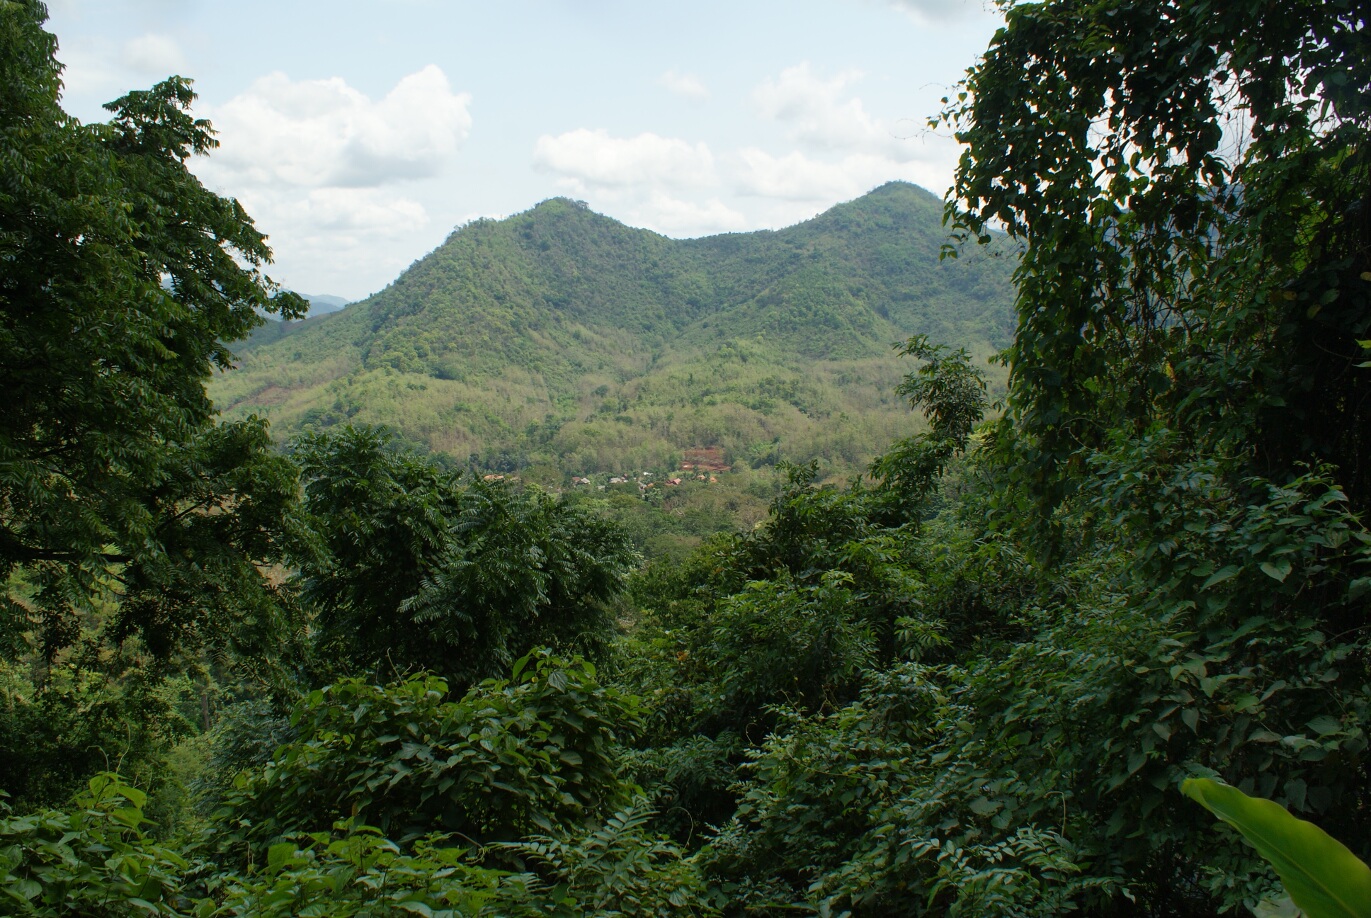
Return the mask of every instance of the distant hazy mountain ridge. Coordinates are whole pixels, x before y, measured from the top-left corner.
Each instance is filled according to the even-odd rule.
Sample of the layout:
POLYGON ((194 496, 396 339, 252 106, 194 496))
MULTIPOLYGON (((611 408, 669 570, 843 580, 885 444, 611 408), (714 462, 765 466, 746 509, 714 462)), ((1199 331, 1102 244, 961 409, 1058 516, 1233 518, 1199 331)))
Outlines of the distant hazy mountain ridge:
POLYGON ((1009 343, 1012 259, 976 251, 942 262, 941 200, 911 184, 893 183, 788 229, 677 240, 624 225, 567 199, 554 199, 504 221, 481 220, 461 228, 384 290, 336 314, 308 320, 238 345, 242 368, 217 380, 211 392, 230 417, 253 412, 269 416, 278 436, 352 420, 387 424, 408 439, 491 468, 555 467, 568 474, 675 464, 686 449, 721 448, 730 462, 753 464, 816 457, 840 467, 858 464, 913 424, 891 389, 908 368, 891 356, 891 344, 919 332, 985 356, 1009 343))
POLYGON ((350 301, 345 298, 333 295, 311 294, 301 294, 310 304, 307 316, 311 318, 332 313, 343 309, 350 301))

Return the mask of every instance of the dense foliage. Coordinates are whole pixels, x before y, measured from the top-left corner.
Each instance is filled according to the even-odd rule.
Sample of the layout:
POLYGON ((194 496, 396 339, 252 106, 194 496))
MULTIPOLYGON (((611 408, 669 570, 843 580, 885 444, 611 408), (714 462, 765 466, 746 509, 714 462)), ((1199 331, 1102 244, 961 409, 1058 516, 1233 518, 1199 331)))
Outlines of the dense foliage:
MULTIPOLYGON (((900 350, 918 362, 895 390, 925 417, 848 485, 822 484, 820 463, 788 464, 759 526, 716 535, 691 554, 639 568, 625 536, 601 516, 617 492, 593 500, 467 474, 366 428, 341 425, 272 453, 260 425, 215 426, 190 366, 189 425, 175 441, 157 424, 125 432, 130 456, 159 456, 151 484, 123 468, 103 497, 46 479, 1 503, 11 554, 0 705, 0 901, 17 914, 992 915, 1209 916, 1290 905, 1260 853, 1178 792, 1187 779, 1216 810, 1295 814, 1319 825, 1364 861, 1370 853, 1371 555, 1364 437, 1371 312, 1371 94, 1366 24, 1351 2, 1300 0, 1247 11, 1199 0, 1054 0, 1005 7, 1006 23, 944 116, 967 147, 947 215, 971 237, 1000 224, 1022 251, 1004 411, 987 421, 989 385, 970 353, 915 335, 900 350), (1211 779, 1275 803, 1250 805, 1211 779)), ((0 1, 1 54, 20 115, 2 123, 5 155, 34 156, 40 138, 98 166, 106 133, 71 126, 57 110, 40 6, 0 1)), ((592 255, 614 227, 562 201, 540 216, 590 225, 578 249, 531 218, 468 228, 448 254, 527 230, 517 248, 552 272, 592 255)), ((457 353, 419 354, 425 328, 397 306, 442 260, 415 269, 374 307, 396 308, 377 355, 464 366, 457 353)), ((11 483, 33 474, 42 424, 6 443, 11 483)), ((806 303, 840 295, 798 263, 775 283, 806 303)), ((8 340, 37 339, 41 322, 7 299, 8 340)), ((55 289, 88 276, 32 255, 55 289)), ((667 260, 665 240, 642 236, 637 256, 667 260)), ((711 284, 733 283, 724 238, 711 284)), ((509 326, 521 348, 551 330, 509 326)), ((590 301, 568 295, 558 308, 582 316, 590 301)), ((164 181, 190 194, 163 154, 164 181)), ((59 169, 45 211, 64 201, 59 169)), ((118 306, 138 322, 146 296, 118 306)), ((176 282, 154 298, 174 312, 176 282)), ((159 115, 184 126, 182 101, 159 115)))
POLYGON ((0 576, 12 585, 0 602, 0 640, 5 704, 0 716, 0 770, 7 789, 25 796, 62 800, 106 753, 110 734, 123 735, 125 749, 153 746, 179 732, 169 693, 157 691, 157 665, 204 645, 244 654, 276 645, 278 595, 262 566, 283 559, 297 490, 295 468, 271 450, 264 424, 254 419, 218 424, 203 386, 213 370, 231 362, 223 341, 241 336, 259 322, 258 309, 296 315, 304 303, 276 289, 260 270, 270 252, 238 203, 211 195, 186 168, 185 160, 216 145, 207 123, 191 119, 189 83, 176 77, 110 103, 111 123, 82 126, 61 111, 54 37, 41 30, 42 4, 8 1, 0 5, 0 369, 7 404, 0 414, 0 576), (110 676, 123 679, 123 689, 108 690, 110 676))
POLYGON ((213 432, 212 406, 203 388, 213 369, 232 361, 223 341, 241 337, 261 321, 256 310, 300 314, 305 304, 292 294, 273 295, 274 285, 259 272, 270 251, 239 205, 205 191, 184 162, 216 145, 208 125, 187 114, 193 95, 187 81, 175 78, 110 103, 111 123, 83 126, 61 112, 54 38, 37 27, 43 13, 38 3, 6 2, 0 9, 0 162, 0 368, 0 383, 8 397, 0 422, 0 577, 22 565, 44 597, 32 610, 7 609, 8 616, 38 615, 50 650, 70 639, 73 606, 121 581, 129 627, 173 636, 201 614, 216 622, 234 614, 214 599, 246 603, 252 577, 243 560, 268 560, 280 554, 265 528, 279 525, 279 503, 295 488, 286 471, 272 466, 260 426, 251 419, 213 432), (192 572, 185 558, 212 544, 216 557, 192 572), (255 476, 240 472, 255 462, 255 476))
POLYGON ((1371 322, 1367 288, 1368 86, 1371 82, 1363 8, 1349 0, 1289 3, 1111 2, 1095 5, 1052 3, 1007 8, 1007 24, 967 82, 968 98, 945 114, 965 146, 949 217, 967 233, 984 235, 993 223, 1027 244, 1016 276, 1019 325, 1007 357, 1012 369, 1004 456, 1048 506, 1067 495, 1082 477, 1078 458, 1106 448, 1115 430, 1134 436, 1151 425, 1177 431, 1204 454, 1230 453, 1253 473, 1284 480, 1300 462, 1332 462, 1356 507, 1365 508, 1367 375, 1358 371, 1371 322))
POLYGON ((305 508, 311 515, 319 549, 300 563, 304 597, 318 612, 313 624, 324 671, 405 673, 422 668, 465 684, 507 672, 512 662, 538 646, 600 648, 613 631, 607 603, 618 591, 636 558, 623 534, 582 506, 535 491, 518 492, 502 481, 460 483, 463 476, 445 471, 431 459, 393 448, 383 432, 348 427, 335 434, 305 438, 296 454, 302 470, 305 508))

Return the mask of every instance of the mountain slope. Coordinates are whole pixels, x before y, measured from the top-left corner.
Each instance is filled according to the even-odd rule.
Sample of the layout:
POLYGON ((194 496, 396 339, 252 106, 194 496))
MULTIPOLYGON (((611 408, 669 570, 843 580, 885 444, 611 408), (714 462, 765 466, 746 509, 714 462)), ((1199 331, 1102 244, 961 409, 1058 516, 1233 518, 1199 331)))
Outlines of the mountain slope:
POLYGON ((985 356, 1008 344, 1011 259, 977 252, 940 262, 942 204, 936 197, 910 184, 893 183, 788 229, 677 241, 620 223, 561 198, 502 221, 484 220, 465 226, 383 291, 339 313, 293 325, 278 340, 255 339, 238 346, 241 368, 216 380, 211 392, 230 417, 253 412, 271 417, 277 436, 352 420, 387 424, 411 441, 496 470, 542 464, 548 476, 672 466, 687 448, 720 447, 730 462, 752 464, 814 457, 844 470, 857 467, 913 423, 892 388, 909 368, 892 357, 891 345, 919 332, 985 356))

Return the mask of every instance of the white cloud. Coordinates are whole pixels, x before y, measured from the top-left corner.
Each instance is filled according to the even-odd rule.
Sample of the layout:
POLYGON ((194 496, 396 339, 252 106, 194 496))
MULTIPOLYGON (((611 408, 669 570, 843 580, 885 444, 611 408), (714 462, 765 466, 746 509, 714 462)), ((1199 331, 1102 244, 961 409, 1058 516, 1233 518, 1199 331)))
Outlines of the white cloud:
POLYGON ((956 145, 949 138, 935 136, 913 119, 884 120, 873 115, 851 90, 863 75, 852 70, 829 77, 818 76, 805 62, 761 83, 753 92, 752 100, 760 114, 782 125, 794 148, 778 155, 750 145, 728 159, 730 177, 739 193, 780 202, 830 203, 855 197, 884 182, 899 179, 937 190, 946 185, 957 156, 956 145))
POLYGON ((145 88, 171 75, 194 76, 192 65, 176 40, 163 34, 149 33, 121 42, 102 36, 82 36, 60 42, 58 57, 63 66, 63 105, 70 111, 83 115, 83 120, 102 121, 109 117, 99 106, 134 89, 145 88), (72 98, 77 96, 80 111, 71 107, 72 98))
POLYGON ((701 100, 709 96, 709 90, 695 74, 679 73, 674 70, 668 70, 659 77, 658 83, 672 93, 693 100, 701 100))
POLYGON ((323 187, 307 189, 250 189, 236 196, 251 215, 258 229, 267 234, 276 262, 267 273, 295 289, 338 294, 357 299, 385 285, 417 256, 439 244, 444 233, 421 203, 390 188, 323 187))
POLYGON ((650 132, 627 138, 613 137, 603 130, 578 129, 555 136, 544 135, 536 142, 533 159, 535 167, 561 176, 572 190, 581 192, 590 187, 621 187, 645 184, 662 184, 683 187, 704 187, 715 183, 714 157, 705 143, 691 144, 678 138, 665 138, 650 132))
POLYGON ((746 230, 751 226, 746 216, 726 205, 717 198, 710 198, 702 203, 678 199, 653 189, 646 199, 631 207, 628 213, 628 222, 633 225, 646 227, 670 236, 687 237, 746 230))
POLYGON ((122 80, 123 72, 117 62, 118 54, 111 42, 96 39, 75 39, 60 42, 57 58, 63 66, 62 78, 65 109, 72 94, 98 94, 102 102, 127 90, 127 81, 122 80))
POLYGON ((214 124, 222 145, 213 156, 192 161, 192 166, 211 190, 240 199, 261 230, 269 234, 276 257, 276 272, 297 288, 357 296, 386 282, 418 252, 435 245, 433 219, 406 184, 441 175, 452 166, 472 127, 469 95, 454 92, 442 70, 430 65, 402 79, 381 99, 372 99, 340 78, 294 81, 278 72, 256 80, 245 92, 204 112, 214 124))
POLYGON ((778 157, 756 148, 746 148, 738 154, 739 165, 737 182, 740 193, 768 198, 801 202, 834 202, 854 198, 883 183, 894 180, 907 180, 936 190, 946 170, 934 164, 896 160, 879 154, 855 153, 836 161, 817 160, 797 151, 778 157))
POLYGON ((867 112, 861 100, 848 94, 847 89, 861 78, 861 73, 849 71, 828 79, 820 78, 812 72, 807 62, 784 70, 777 79, 768 78, 753 91, 753 100, 761 114, 786 126, 791 140, 811 150, 834 151, 878 149, 899 156, 899 140, 894 129, 882 123, 867 112))
POLYGON ((537 169, 555 174, 566 191, 587 199, 594 209, 616 216, 633 226, 645 227, 672 236, 693 236, 743 229, 747 227, 747 217, 707 193, 719 185, 714 156, 708 145, 646 133, 627 138, 610 136, 605 130, 578 129, 554 136, 544 134, 535 144, 533 160, 537 169))
POLYGON ((185 75, 187 68, 187 60, 176 41, 165 35, 148 34, 126 41, 121 49, 120 60, 123 65, 141 75, 163 78, 175 74, 185 75))
POLYGON ((978 14, 996 14, 995 5, 991 0, 879 0, 909 15, 920 24, 944 23, 978 14))
POLYGON ((373 188, 394 182, 433 177, 449 166, 471 130, 470 95, 453 93, 444 72, 432 65, 403 78, 382 100, 374 101, 339 78, 295 82, 278 72, 255 81, 246 92, 209 111, 222 144, 208 171, 229 186, 373 188))
POLYGON ((353 232, 361 231, 384 236, 402 236, 415 226, 422 226, 428 222, 428 216, 422 204, 405 197, 397 197, 380 189, 360 188, 322 188, 310 190, 307 196, 295 200, 285 214, 304 226, 353 232))
POLYGON ((859 184, 842 163, 830 163, 812 159, 799 152, 778 157, 756 148, 747 148, 738 153, 742 168, 738 177, 740 189, 743 193, 765 197, 802 201, 839 200, 850 197, 859 184))

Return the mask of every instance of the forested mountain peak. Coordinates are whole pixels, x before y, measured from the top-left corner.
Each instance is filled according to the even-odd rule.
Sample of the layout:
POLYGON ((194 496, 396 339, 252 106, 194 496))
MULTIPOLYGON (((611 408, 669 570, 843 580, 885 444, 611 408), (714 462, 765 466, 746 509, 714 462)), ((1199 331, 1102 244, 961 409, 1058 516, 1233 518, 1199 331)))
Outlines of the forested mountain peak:
POLYGON ((778 453, 825 459, 854 470, 902 430, 908 416, 891 392, 902 371, 890 345, 920 332, 986 355, 1008 344, 1011 259, 976 251, 959 260, 939 261, 945 234, 940 200, 917 186, 895 181, 790 228, 677 240, 621 223, 568 198, 553 198, 503 220, 480 219, 461 227, 384 289, 343 314, 240 345, 241 368, 217 380, 213 395, 230 414, 266 413, 280 437, 353 419, 389 425, 407 439, 458 457, 512 457, 515 465, 547 458, 569 475, 617 467, 626 449, 638 466, 671 466, 686 448, 721 447, 732 461, 755 463, 778 453), (823 422, 839 414, 866 419, 840 430, 823 422), (864 380, 856 387, 834 384, 838 377, 864 380), (833 437, 850 444, 835 450, 833 437))

